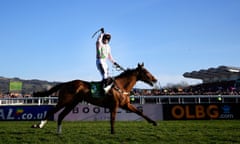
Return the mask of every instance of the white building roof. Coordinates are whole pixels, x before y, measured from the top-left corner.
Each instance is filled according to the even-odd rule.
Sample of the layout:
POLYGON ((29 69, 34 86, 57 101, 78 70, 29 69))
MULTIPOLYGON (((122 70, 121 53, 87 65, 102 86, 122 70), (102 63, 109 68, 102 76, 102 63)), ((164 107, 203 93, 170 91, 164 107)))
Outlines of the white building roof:
POLYGON ((240 67, 226 66, 220 66, 216 68, 214 68, 202 69, 198 71, 186 72, 182 75, 187 78, 200 79, 205 83, 211 82, 222 81, 235 80, 240 79, 240 67))

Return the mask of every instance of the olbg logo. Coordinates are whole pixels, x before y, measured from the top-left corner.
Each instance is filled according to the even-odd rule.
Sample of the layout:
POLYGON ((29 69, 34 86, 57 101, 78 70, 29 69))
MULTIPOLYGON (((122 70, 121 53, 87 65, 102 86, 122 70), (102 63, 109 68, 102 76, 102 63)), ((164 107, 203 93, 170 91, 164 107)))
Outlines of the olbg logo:
POLYGON ((177 106, 173 106, 171 110, 171 115, 172 113, 173 118, 178 119, 209 119, 207 118, 215 119, 219 117, 219 110, 217 105, 175 105, 177 106))

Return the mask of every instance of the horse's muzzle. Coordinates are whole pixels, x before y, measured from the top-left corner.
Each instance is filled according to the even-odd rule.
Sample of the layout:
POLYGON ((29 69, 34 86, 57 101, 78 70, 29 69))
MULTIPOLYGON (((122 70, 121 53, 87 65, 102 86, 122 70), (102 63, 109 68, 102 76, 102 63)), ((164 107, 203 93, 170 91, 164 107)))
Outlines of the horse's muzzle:
POLYGON ((151 86, 154 87, 159 87, 157 81, 157 79, 156 79, 152 82, 151 86))

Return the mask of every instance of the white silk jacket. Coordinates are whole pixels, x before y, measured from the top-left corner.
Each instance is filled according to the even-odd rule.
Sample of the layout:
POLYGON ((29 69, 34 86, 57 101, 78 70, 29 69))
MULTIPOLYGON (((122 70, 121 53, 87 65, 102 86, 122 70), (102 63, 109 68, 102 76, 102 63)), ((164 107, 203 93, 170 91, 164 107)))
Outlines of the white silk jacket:
POLYGON ((113 64, 114 62, 114 60, 111 54, 111 48, 109 44, 105 44, 102 42, 103 34, 104 36, 103 32, 102 35, 101 33, 97 40, 96 51, 97 51, 96 53, 96 57, 97 59, 101 59, 101 61, 106 61, 107 57, 113 64))

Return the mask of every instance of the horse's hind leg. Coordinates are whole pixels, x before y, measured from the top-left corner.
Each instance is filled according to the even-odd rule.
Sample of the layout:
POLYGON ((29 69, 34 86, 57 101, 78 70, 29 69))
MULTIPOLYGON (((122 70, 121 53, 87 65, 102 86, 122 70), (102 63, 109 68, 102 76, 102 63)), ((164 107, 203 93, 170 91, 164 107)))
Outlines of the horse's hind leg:
POLYGON ((78 104, 78 101, 75 101, 65 107, 65 109, 59 114, 58 118, 58 122, 57 133, 60 134, 61 134, 62 130, 62 125, 61 127, 62 121, 67 114, 78 104))
POLYGON ((55 113, 60 110, 63 106, 61 106, 57 104, 54 108, 48 111, 47 114, 43 120, 41 120, 41 122, 37 124, 32 125, 32 128, 43 128, 47 122, 50 117, 55 113))
POLYGON ((142 113, 144 112, 139 111, 136 107, 129 103, 124 107, 123 108, 135 113, 141 116, 145 119, 150 123, 151 123, 155 126, 157 126, 157 123, 153 120, 151 119, 147 116, 142 113))

